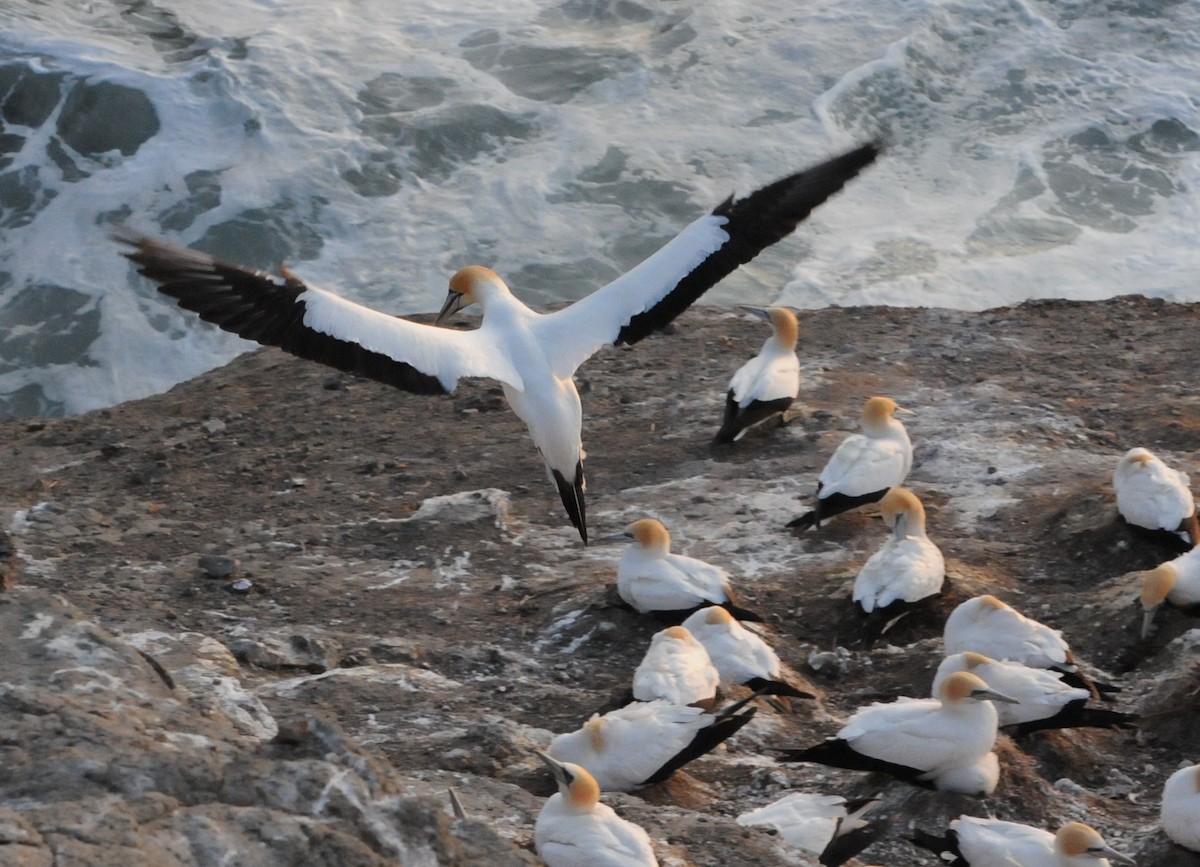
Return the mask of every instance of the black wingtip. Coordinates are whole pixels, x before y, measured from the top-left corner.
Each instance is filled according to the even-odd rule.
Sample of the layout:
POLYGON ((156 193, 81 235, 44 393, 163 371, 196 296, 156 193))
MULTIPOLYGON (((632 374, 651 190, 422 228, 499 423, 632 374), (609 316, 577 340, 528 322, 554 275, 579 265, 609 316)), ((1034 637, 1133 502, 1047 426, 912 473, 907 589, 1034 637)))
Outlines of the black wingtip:
POLYGON ((584 493, 584 475, 581 461, 576 466, 573 481, 568 482, 561 472, 555 469, 551 471, 566 511, 573 525, 578 531, 585 547, 589 544, 586 521, 586 503, 584 493))
POLYGON ((816 511, 812 510, 788 522, 785 526, 799 533, 809 529, 817 525, 817 520, 816 511))
POLYGON ((783 681, 769 680, 757 677, 746 681, 742 684, 764 695, 784 696, 798 698, 814 699, 816 695, 802 690, 783 681))

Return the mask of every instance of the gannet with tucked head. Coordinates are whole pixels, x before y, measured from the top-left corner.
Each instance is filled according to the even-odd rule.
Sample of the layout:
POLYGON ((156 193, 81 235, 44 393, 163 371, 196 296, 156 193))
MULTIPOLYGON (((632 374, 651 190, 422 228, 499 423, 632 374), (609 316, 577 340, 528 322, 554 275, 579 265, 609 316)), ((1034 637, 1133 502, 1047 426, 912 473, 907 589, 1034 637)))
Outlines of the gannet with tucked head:
POLYGON ((979 677, 992 688, 1014 699, 1016 703, 1001 703, 996 707, 999 726, 1012 735, 1018 736, 1041 730, 1075 727, 1130 727, 1136 718, 1126 713, 1085 706, 1091 695, 1090 690, 1063 683, 1063 673, 1041 668, 1032 668, 1017 662, 996 660, 979 653, 968 651, 947 656, 938 667, 931 687, 934 695, 947 677, 958 671, 969 671, 979 677))
POLYGON ((600 789, 592 775, 578 764, 558 761, 545 753, 537 751, 539 757, 551 771, 559 790, 546 801, 535 823, 535 850, 548 867, 657 867, 658 862, 654 854, 649 836, 642 828, 618 816, 613 809, 599 801, 600 789))
POLYGON ((708 710, 715 704, 720 675, 703 644, 699 641, 683 626, 672 626, 655 634, 652 638, 650 646, 634 673, 632 691, 634 699, 641 701, 665 700, 674 704, 698 706, 708 710))
POLYGON ((1143 608, 1143 622, 1141 632, 1142 638, 1148 638, 1154 630, 1154 618, 1164 603, 1193 610, 1200 606, 1200 548, 1195 548, 1168 562, 1161 564, 1153 569, 1140 573, 1140 601, 1143 608))
POLYGON ((730 609, 740 620, 761 621, 761 617, 737 605, 729 585, 729 573, 723 569, 698 559, 671 553, 669 532, 661 522, 653 518, 643 518, 628 525, 624 531, 609 538, 633 539, 633 543, 623 554, 618 568, 617 589, 621 598, 638 612, 685 616, 698 608, 714 604, 730 609))
POLYGON ((558 760, 574 762, 588 768, 603 791, 627 791, 664 781, 686 764, 710 751, 735 733, 754 716, 757 708, 745 708, 746 699, 713 714, 696 707, 657 700, 649 702, 636 702, 602 715, 593 715, 580 729, 553 737, 547 752, 558 760))
POLYGON ((876 158, 878 147, 868 144, 736 200, 730 197, 635 268, 574 304, 550 314, 537 313, 518 300, 495 271, 475 264, 455 273, 437 322, 475 302, 484 311, 481 327, 471 332, 437 328, 384 314, 307 284, 284 268, 282 280, 216 260, 211 256, 128 231, 117 234, 117 240, 135 248, 127 256, 170 297, 205 320, 248 339, 412 392, 451 393, 461 377, 486 377, 499 381, 514 412, 524 421, 556 485, 570 519, 587 543, 581 437, 582 411, 573 376, 577 368, 606 343, 633 344, 672 321, 712 285, 791 232, 813 210, 876 158))
POLYGON ((866 849, 877 837, 880 831, 862 817, 880 802, 878 796, 849 802, 841 796, 793 792, 774 802, 738 815, 736 822, 743 826, 774 828, 787 844, 818 857, 819 863, 828 867, 835 867, 866 849))
MULTIPOLYGON (((935 699, 901 699, 895 702, 873 704, 857 711, 834 738, 810 748, 785 750, 778 760, 788 762, 815 762, 845 769, 884 772, 913 783, 951 791, 962 791, 960 770, 966 767, 974 768, 993 748, 997 733, 997 713, 992 701, 1010 702, 1014 700, 990 688, 977 676, 968 672, 957 672, 944 680, 935 699)), ((988 794, 995 784, 985 790, 966 789, 967 794, 988 794)))
POLYGON ((1112 480, 1119 514, 1130 527, 1164 543, 1174 550, 1183 551, 1200 544, 1200 526, 1188 476, 1168 466, 1146 448, 1132 448, 1119 461, 1112 480))
POLYGON ((1134 860, 1110 847, 1094 829, 1080 822, 1072 822, 1062 826, 1055 834, 1023 824, 998 820, 963 816, 950 822, 948 833, 942 837, 918 831, 911 841, 939 855, 945 864, 967 867, 1091 867, 1110 867, 1110 859, 1122 864, 1135 865, 1134 860))
POLYGON ((705 648, 723 683, 744 685, 761 694, 786 696, 811 699, 814 695, 787 682, 779 656, 761 637, 748 629, 735 619, 733 615, 720 606, 711 606, 694 611, 682 624, 705 648))
POLYGON ((912 413, 889 398, 877 396, 867 400, 863 406, 861 419, 862 433, 850 435, 841 442, 819 476, 816 508, 789 522, 787 526, 798 531, 820 526, 821 521, 859 506, 879 501, 892 488, 902 484, 911 468, 913 457, 912 445, 904 425, 894 417, 895 413, 912 413))
POLYGON ((1160 820, 1164 832, 1174 843, 1193 851, 1200 852, 1200 765, 1192 765, 1176 771, 1167 779, 1163 789, 1160 810, 1160 820))
POLYGON ((728 444, 740 439, 748 429, 785 413, 799 394, 799 361, 795 349, 798 338, 798 323, 796 315, 789 309, 778 307, 764 308, 742 307, 772 323, 773 332, 758 354, 736 371, 729 384, 723 422, 713 441, 718 444, 728 444))

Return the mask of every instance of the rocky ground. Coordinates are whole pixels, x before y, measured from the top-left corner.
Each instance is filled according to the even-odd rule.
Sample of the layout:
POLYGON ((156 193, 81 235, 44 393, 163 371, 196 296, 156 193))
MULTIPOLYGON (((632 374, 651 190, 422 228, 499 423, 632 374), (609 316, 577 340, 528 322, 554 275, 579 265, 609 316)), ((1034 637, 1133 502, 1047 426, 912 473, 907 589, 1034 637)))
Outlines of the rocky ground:
MULTIPOLYGON (((263 350, 152 398, 73 418, 0 421, 0 503, 12 553, 0 552, 7 591, 0 595, 0 865, 532 864, 532 825, 551 784, 531 751, 582 722, 628 682, 657 625, 614 604, 616 545, 580 546, 521 424, 505 407, 499 390, 469 381, 451 398, 413 397, 263 350), (445 792, 457 789, 469 820, 454 821, 445 792)), ((1144 866, 1200 864, 1200 857, 1169 845, 1156 826, 1160 785, 1181 762, 1199 760, 1197 622, 1170 610, 1149 643, 1136 640, 1140 615, 1128 573, 1166 558, 1115 524, 1110 472, 1125 449, 1141 444, 1188 471, 1200 467, 1200 398, 1195 389, 1200 307, 1127 297, 1100 303, 1041 302, 980 313, 937 310, 827 309, 801 315, 803 390, 797 419, 723 450, 710 449, 729 375, 766 337, 760 321, 711 307, 687 312, 672 331, 629 349, 607 349, 582 368, 590 525, 596 538, 647 514, 664 519, 680 551, 728 566, 746 605, 764 612, 777 651, 823 695, 783 713, 767 705, 724 749, 692 764, 667 787, 604 799, 648 830, 663 864, 812 864, 768 832, 736 826, 735 815, 794 789, 856 795, 882 789, 890 830, 857 863, 899 866, 936 863, 902 839, 913 826, 936 832, 961 812, 1052 826, 1082 818, 1144 866), (1124 687, 1114 707, 1143 714, 1138 731, 1079 730, 1000 740, 1003 781, 987 803, 810 765, 778 765, 768 748, 817 743, 858 706, 897 695, 925 695, 941 652, 940 622, 956 602, 985 590, 1061 630, 1092 672, 1124 687), (848 584, 885 535, 875 510, 844 516, 801 539, 782 530, 869 395, 888 394, 918 414, 907 423, 917 449, 909 484, 924 500, 951 576, 945 597, 872 650, 861 649, 848 584)))

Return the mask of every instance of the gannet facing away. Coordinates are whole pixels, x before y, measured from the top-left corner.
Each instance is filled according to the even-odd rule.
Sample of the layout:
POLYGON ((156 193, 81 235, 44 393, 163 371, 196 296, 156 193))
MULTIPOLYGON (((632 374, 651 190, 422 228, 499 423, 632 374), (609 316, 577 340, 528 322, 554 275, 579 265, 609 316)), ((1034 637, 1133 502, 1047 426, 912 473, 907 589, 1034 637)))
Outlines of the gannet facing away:
POLYGON ((1132 448, 1120 459, 1112 479, 1119 515, 1132 529, 1140 531, 1178 551, 1184 551, 1200 544, 1200 524, 1197 520, 1196 508, 1187 475, 1168 466, 1146 448, 1132 448))
POLYGON ((307 284, 284 268, 282 280, 220 261, 211 256, 131 232, 118 233, 117 240, 134 248, 127 256, 170 297, 205 320, 248 339, 415 393, 450 393, 464 376, 498 379, 513 411, 524 421, 556 485, 568 515, 587 544, 581 438, 582 408, 572 376, 578 367, 606 343, 633 344, 670 322, 715 283, 789 233, 818 206, 876 158, 878 147, 866 145, 734 200, 730 197, 632 270, 572 305, 547 315, 533 311, 516 298, 495 271, 474 264, 455 273, 437 322, 475 302, 484 312, 482 325, 472 332, 441 329, 387 315, 307 284))
POLYGON ((729 384, 722 425, 714 439, 715 444, 728 444, 740 439, 748 429, 785 413, 799 394, 799 361, 795 349, 798 338, 798 321, 793 311, 780 307, 762 308, 742 307, 772 324, 773 333, 764 343, 759 353, 735 372, 729 384))
POLYGON ((658 862, 653 852, 650 839, 644 829, 618 816, 613 809, 599 801, 600 788, 590 773, 578 764, 560 762, 541 751, 536 753, 551 771, 560 790, 546 801, 535 823, 535 850, 548 867, 657 867, 658 862))
POLYGON ((1175 844, 1200 853, 1200 765, 1193 765, 1176 771, 1167 779, 1163 789, 1160 811, 1160 820, 1164 832, 1175 844))
POLYGON ((660 699, 681 705, 695 705, 708 710, 715 704, 720 675, 703 644, 683 626, 672 626, 657 633, 652 637, 650 646, 634 673, 632 690, 634 699, 641 701, 660 699))
POLYGON ((739 825, 774 828, 787 844, 819 857, 819 864, 835 867, 866 849, 878 836, 879 830, 862 817, 880 802, 878 796, 849 802, 841 796, 793 792, 774 802, 739 815, 736 820, 739 825))
POLYGON ((746 686, 761 694, 808 698, 814 695, 786 682, 780 658, 764 639, 741 624, 726 610, 718 605, 695 610, 682 624, 705 648, 720 677, 721 682, 746 686))
POLYGON ((618 569, 617 590, 622 599, 639 613, 677 614, 681 619, 700 607, 719 605, 728 609, 740 619, 750 621, 762 621, 760 616, 737 605, 729 585, 729 574, 723 569, 698 559, 671 553, 669 532, 661 522, 652 518, 643 518, 628 525, 624 531, 612 537, 634 540, 622 556, 618 569))
POLYGON ((941 837, 919 831, 914 835, 912 842, 940 856, 945 864, 969 867, 1093 867, 1110 867, 1110 859, 1122 864, 1135 865, 1133 860, 1108 846, 1098 832, 1086 824, 1074 822, 1064 825, 1054 834, 1041 829, 1013 822, 964 816, 950 822, 948 833, 941 837), (946 856, 946 852, 955 858, 951 861, 946 856))
POLYGON ((1164 603, 1193 610, 1200 606, 1200 548, 1196 548, 1172 560, 1140 574, 1140 600, 1143 610, 1142 639, 1148 638, 1153 632, 1155 616, 1164 603))
MULTIPOLYGON (((815 762, 845 769, 884 772, 914 784, 952 791, 962 791, 961 780, 982 778, 974 769, 993 748, 997 733, 997 713, 992 701, 1010 702, 1014 700, 988 687, 979 677, 968 672, 956 672, 945 679, 935 699, 902 699, 889 703, 876 703, 856 711, 835 738, 810 748, 783 750, 779 762, 815 762), (972 774, 962 775, 962 768, 972 768, 972 774)), ((990 788, 965 790, 966 794, 989 794, 996 782, 990 780, 990 788)))
POLYGON ((875 396, 867 400, 863 406, 861 419, 862 433, 850 435, 841 442, 819 476, 816 508, 789 522, 787 526, 798 531, 820 526, 821 521, 859 506, 879 501, 892 488, 902 484, 911 468, 913 457, 912 445, 904 425, 893 414, 912 412, 900 407, 891 398, 875 396))
POLYGON ((757 708, 745 708, 746 699, 714 714, 696 707, 656 700, 651 702, 636 702, 603 715, 594 715, 580 729, 553 737, 547 752, 557 760, 573 762, 588 768, 603 791, 628 791, 663 781, 689 762, 707 753, 734 734, 754 716, 757 708))
POLYGON ((931 687, 935 695, 947 676, 957 671, 969 671, 979 677, 992 688, 1016 700, 1015 704, 1003 703, 997 704, 998 724, 1014 737, 1042 730, 1075 727, 1131 727, 1136 717, 1130 714, 1099 708, 1087 707, 1086 703, 1092 696, 1088 689, 1071 686, 1063 682, 1063 674, 1049 669, 1033 668, 1017 662, 996 660, 969 650, 946 657, 939 665, 931 687))

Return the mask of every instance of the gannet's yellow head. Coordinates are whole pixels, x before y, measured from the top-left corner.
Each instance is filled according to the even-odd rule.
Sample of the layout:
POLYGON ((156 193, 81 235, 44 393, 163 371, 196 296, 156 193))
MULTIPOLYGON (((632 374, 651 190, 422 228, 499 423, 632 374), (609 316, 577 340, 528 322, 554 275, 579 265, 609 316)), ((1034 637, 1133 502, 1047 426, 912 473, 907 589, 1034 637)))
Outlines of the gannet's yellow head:
POLYGON ((736 620, 731 613, 726 609, 717 605, 713 605, 705 610, 704 622, 708 625, 727 625, 732 623, 736 620))
POLYGON ((886 524, 890 527, 895 527, 898 517, 902 515, 906 516, 908 525, 914 528, 918 525, 924 527, 925 510, 919 498, 909 490, 905 488, 891 488, 880 502, 881 511, 886 524))
POLYGON ((497 273, 486 267, 472 264, 457 271, 450 280, 448 293, 442 308, 437 317, 436 323, 440 323, 457 311, 480 301, 492 290, 499 287, 506 289, 505 285, 497 273))
POLYGON ((774 330, 776 339, 783 345, 794 347, 798 340, 798 318, 792 310, 780 307, 770 307, 768 311, 769 318, 774 330))
POLYGON ((1124 864, 1135 865, 1134 860, 1108 846, 1099 833, 1089 826, 1080 822, 1071 822, 1061 827, 1055 835, 1055 848, 1063 856, 1083 860, 1099 860, 1107 858, 1124 864))
POLYGON ((1178 580, 1176 569, 1171 563, 1163 563, 1153 569, 1141 572, 1140 601, 1143 608, 1143 619, 1141 633, 1143 639, 1149 638, 1155 630, 1154 622, 1158 609, 1166 600, 1178 580))
POLYGON ((939 697, 945 705, 956 705, 969 700, 980 701, 987 700, 1017 703, 1015 700, 990 688, 979 676, 967 671, 960 671, 952 674, 943 681, 939 690, 939 697))
POLYGON ((981 666, 989 664, 993 662, 991 658, 979 653, 972 651, 966 651, 961 655, 967 671, 972 671, 981 666))
POLYGON ((670 537, 666 528, 659 520, 652 518, 643 518, 628 525, 625 530, 625 534, 629 535, 641 546, 652 549, 657 548, 669 548, 670 537))
POLYGON ((600 789, 594 777, 582 766, 568 762, 560 762, 542 751, 535 751, 538 756, 550 770, 557 784, 564 800, 577 812, 590 812, 599 801, 600 789))

